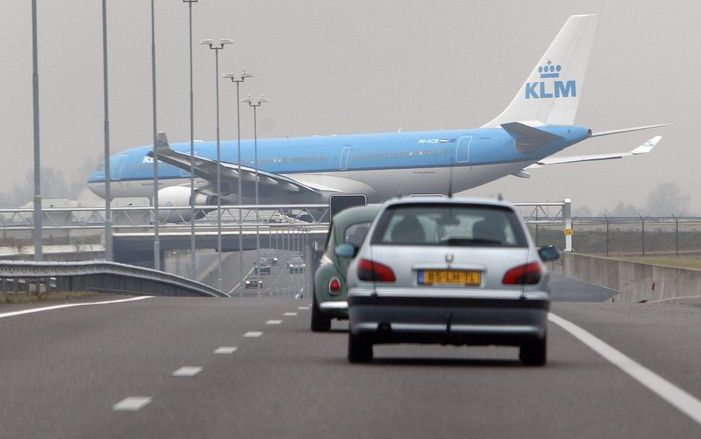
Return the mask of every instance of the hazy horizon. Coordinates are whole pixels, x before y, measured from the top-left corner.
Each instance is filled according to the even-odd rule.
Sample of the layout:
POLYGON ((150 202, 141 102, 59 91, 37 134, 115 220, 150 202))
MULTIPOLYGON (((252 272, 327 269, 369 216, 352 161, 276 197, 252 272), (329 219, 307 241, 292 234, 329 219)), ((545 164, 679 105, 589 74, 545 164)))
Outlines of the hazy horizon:
MULTIPOLYGON (((701 93, 694 85, 701 68, 701 33, 696 29, 701 3, 689 1, 589 1, 585 7, 574 1, 431 2, 407 1, 346 2, 335 0, 291 2, 261 1, 237 4, 229 1, 201 0, 193 5, 195 80, 195 138, 215 139, 214 96, 214 56, 208 48, 196 44, 203 38, 232 38, 236 43, 220 52, 220 72, 240 72, 244 67, 256 76, 242 85, 242 96, 265 94, 270 100, 259 112, 259 137, 270 137, 465 128, 478 127, 502 111, 569 15, 579 13, 600 13, 598 28, 576 122, 597 131, 668 122, 671 127, 588 140, 565 150, 561 156, 628 151, 656 134, 664 138, 649 155, 622 160, 554 166, 533 170, 528 180, 510 176, 466 192, 471 195, 495 196, 499 192, 511 201, 549 201, 571 198, 575 206, 587 206, 596 212, 614 208, 618 202, 643 206, 649 193, 663 182, 675 182, 689 197, 689 211, 701 213, 701 196, 692 189, 701 185, 701 174, 697 170, 701 153, 691 142, 695 116, 701 113, 701 93)), ((101 2, 49 0, 38 4, 42 165, 74 176, 85 162, 101 157, 103 148, 101 2)), ((150 4, 149 0, 108 2, 111 152, 151 143, 150 4)), ((0 105, 6 167, 1 179, 5 193, 21 182, 32 167, 31 11, 29 2, 6 8, 2 18, 0 53, 7 66, 2 72, 3 98, 0 105)), ((189 139, 187 31, 187 5, 179 1, 156 1, 157 27, 159 130, 167 131, 172 143, 189 139)), ((220 82, 222 138, 235 138, 234 85, 220 82)), ((242 137, 252 135, 252 118, 249 109, 242 107, 242 137)))

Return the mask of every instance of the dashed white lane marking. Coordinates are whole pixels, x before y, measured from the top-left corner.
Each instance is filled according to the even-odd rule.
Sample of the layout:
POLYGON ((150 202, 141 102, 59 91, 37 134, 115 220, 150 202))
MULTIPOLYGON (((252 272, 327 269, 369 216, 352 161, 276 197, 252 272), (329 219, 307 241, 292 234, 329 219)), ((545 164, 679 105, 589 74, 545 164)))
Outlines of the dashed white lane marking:
POLYGON ((199 374, 203 369, 202 367, 186 366, 178 369, 172 373, 172 376, 177 377, 193 377, 199 374))
POLYGON ((243 337, 250 337, 248 338, 255 337, 259 337, 263 334, 262 333, 261 331, 248 331, 250 332, 246 332, 243 337))
POLYGON ((119 402, 111 407, 115 411, 137 411, 152 402, 152 397, 133 396, 135 397, 128 397, 119 402))
POLYGON ((85 306, 103 305, 121 303, 142 300, 151 298, 154 296, 140 296, 131 298, 98 302, 90 302, 58 305, 46 307, 36 308, 4 313, 0 314, 0 318, 12 317, 21 315, 41 312, 66 308, 85 306))
POLYGON ((624 354, 582 328, 550 312, 547 318, 578 339, 583 343, 653 392, 701 425, 701 401, 624 354))
POLYGON ((285 316, 296 316, 299 314, 296 312, 286 312, 282 315, 285 316))
POLYGON ((267 322, 266 320, 266 325, 280 325, 282 322, 282 320, 268 320, 267 322))
POLYGON ((311 308, 308 306, 302 306, 298 307, 298 310, 308 310, 311 308))
POLYGON ((237 347, 229 346, 223 346, 219 347, 212 352, 215 354, 232 354, 237 351, 237 347))

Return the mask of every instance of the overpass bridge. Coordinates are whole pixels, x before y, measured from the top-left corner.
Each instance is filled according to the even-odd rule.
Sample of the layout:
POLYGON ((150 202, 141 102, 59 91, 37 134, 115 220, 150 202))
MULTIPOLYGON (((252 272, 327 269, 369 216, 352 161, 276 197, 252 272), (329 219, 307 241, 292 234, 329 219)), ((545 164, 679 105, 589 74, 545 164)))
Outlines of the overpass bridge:
MULTIPOLYGON (((255 249, 257 236, 262 248, 267 248, 303 252, 308 245, 310 251, 317 252, 323 248, 329 225, 329 204, 304 204, 300 205, 226 205, 221 207, 222 250, 226 252, 255 249)), ((153 243, 155 238, 154 209, 150 206, 112 206, 112 223, 115 261, 151 266, 153 257, 153 243)), ((44 245, 90 244, 99 246, 104 241, 105 213, 104 207, 47 207, 42 209, 44 245)), ((12 254, 12 248, 20 248, 24 243, 26 248, 15 252, 18 256, 31 257, 31 243, 33 239, 33 210, 29 208, 0 209, 0 249, 5 248, 0 254, 12 254)), ((190 206, 159 207, 159 239, 162 256, 173 250, 190 250, 190 206)), ((544 225, 562 228, 564 235, 564 251, 572 249, 571 238, 566 232, 571 229, 571 200, 554 202, 536 203, 515 203, 525 221, 532 226, 544 225)), ((217 205, 206 205, 195 208, 195 244, 197 249, 216 249, 218 240, 217 205)))

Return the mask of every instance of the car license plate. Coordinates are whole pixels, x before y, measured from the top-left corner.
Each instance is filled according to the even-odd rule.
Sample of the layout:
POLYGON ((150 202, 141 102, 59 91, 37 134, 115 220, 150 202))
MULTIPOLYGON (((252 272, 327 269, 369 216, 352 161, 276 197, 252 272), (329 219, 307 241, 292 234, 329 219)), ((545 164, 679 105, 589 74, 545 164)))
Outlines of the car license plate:
POLYGON ((422 285, 446 285, 469 286, 481 285, 481 272, 477 271, 449 270, 420 270, 418 273, 418 283, 422 285))

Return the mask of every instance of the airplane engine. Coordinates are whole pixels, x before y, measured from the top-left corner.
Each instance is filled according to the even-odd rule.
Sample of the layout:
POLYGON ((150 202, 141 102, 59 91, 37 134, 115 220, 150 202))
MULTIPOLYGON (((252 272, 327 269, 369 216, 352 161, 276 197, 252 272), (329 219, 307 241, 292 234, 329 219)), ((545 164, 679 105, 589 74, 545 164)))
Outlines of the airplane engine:
POLYGON ((191 211, 189 207, 192 199, 194 196, 194 203, 196 207, 196 219, 202 218, 206 215, 206 211, 196 206, 204 206, 213 204, 210 197, 204 194, 196 192, 193 194, 189 187, 179 186, 171 186, 159 190, 159 207, 168 209, 159 210, 159 221, 164 222, 176 223, 190 221, 191 217, 191 211), (184 207, 181 209, 169 209, 172 207, 184 207))

